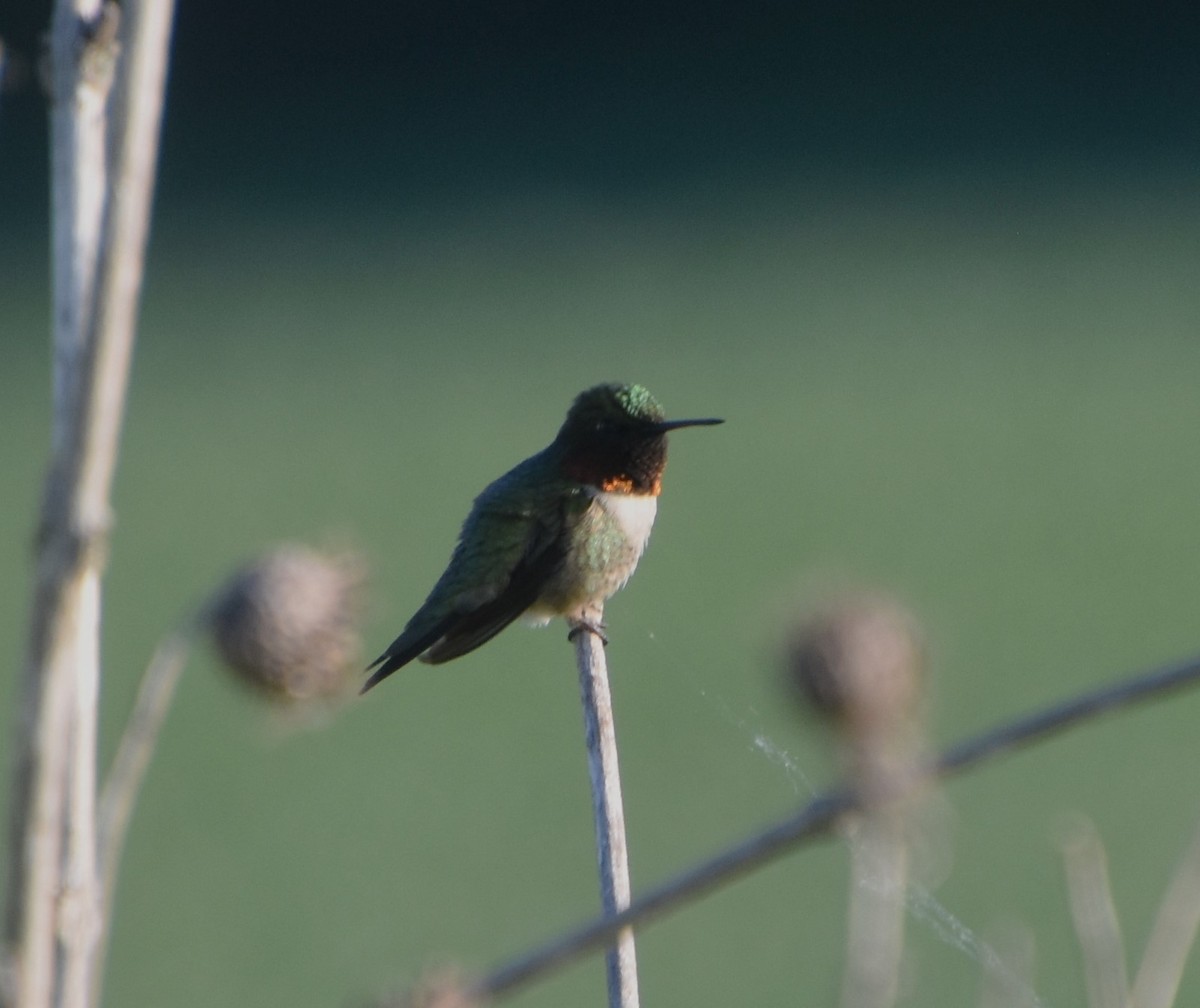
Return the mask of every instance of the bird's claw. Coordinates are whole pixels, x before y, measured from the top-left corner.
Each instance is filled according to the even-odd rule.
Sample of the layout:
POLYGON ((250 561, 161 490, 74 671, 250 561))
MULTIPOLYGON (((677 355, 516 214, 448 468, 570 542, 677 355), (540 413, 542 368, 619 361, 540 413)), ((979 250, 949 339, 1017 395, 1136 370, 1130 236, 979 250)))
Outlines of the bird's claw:
POLYGON ((573 642, 580 633, 585 631, 594 634, 605 647, 610 642, 604 632, 605 624, 595 621, 584 619, 573 620, 567 639, 573 642))

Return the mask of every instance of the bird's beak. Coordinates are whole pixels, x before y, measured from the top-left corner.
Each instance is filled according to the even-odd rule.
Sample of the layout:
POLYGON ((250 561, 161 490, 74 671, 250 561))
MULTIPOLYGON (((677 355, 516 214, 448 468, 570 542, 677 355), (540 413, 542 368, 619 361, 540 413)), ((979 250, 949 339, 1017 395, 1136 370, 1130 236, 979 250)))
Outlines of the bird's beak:
POLYGON ((660 422, 653 425, 654 432, 658 434, 664 434, 672 430, 680 428, 696 426, 709 426, 721 424, 725 421, 717 418, 705 418, 703 419, 692 419, 665 421, 660 422))

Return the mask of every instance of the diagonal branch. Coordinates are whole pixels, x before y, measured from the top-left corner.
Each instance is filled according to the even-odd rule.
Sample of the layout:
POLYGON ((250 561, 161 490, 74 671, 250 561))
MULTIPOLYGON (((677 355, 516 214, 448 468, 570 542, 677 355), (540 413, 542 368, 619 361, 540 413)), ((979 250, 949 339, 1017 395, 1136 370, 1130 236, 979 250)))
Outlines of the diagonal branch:
MULTIPOLYGON (((825 792, 788 817, 639 896, 625 910, 590 921, 528 953, 503 964, 476 982, 469 990, 479 1000, 496 999, 512 993, 524 985, 591 952, 609 945, 616 934, 627 927, 644 924, 776 859, 802 843, 831 833, 843 815, 860 807, 859 798, 851 788, 841 788, 825 792)), ((1101 714, 1172 693, 1200 682, 1200 656, 1177 664, 1142 673, 1084 693, 1004 723, 948 748, 936 759, 924 765, 907 784, 910 788, 934 779, 955 775, 1020 747, 1048 739, 1074 725, 1084 723, 1101 714)), ((904 789, 899 787, 894 797, 901 797, 904 789)))

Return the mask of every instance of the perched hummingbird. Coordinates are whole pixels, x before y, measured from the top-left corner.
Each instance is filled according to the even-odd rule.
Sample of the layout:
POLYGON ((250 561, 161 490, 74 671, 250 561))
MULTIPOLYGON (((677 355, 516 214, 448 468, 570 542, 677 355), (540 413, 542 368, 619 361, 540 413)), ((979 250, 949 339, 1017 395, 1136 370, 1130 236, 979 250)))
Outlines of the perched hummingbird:
POLYGON ((363 693, 414 658, 440 664, 476 649, 522 615, 537 626, 560 614, 575 626, 601 632, 594 619, 604 601, 622 587, 633 573, 651 532, 666 459, 666 432, 680 427, 721 424, 722 419, 666 420, 660 406, 645 388, 638 385, 604 384, 585 391, 575 399, 553 443, 493 482, 479 495, 463 525, 449 565, 402 633, 369 668, 375 670, 363 688, 363 693))

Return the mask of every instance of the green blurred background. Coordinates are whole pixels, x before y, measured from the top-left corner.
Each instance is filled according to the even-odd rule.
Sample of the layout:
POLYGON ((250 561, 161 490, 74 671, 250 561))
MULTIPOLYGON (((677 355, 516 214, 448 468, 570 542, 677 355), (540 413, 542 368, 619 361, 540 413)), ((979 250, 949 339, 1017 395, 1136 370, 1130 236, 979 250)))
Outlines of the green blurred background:
MULTIPOLYGON (((980 13, 952 5, 447 3, 365 8, 220 1, 180 9, 156 220, 115 503, 117 520, 106 601, 103 751, 107 759, 155 641, 239 562, 281 538, 359 547, 372 561, 367 658, 388 644, 440 571, 473 494, 549 439, 578 389, 612 378, 647 383, 673 415, 724 415, 727 426, 675 436, 658 526, 640 572, 607 611, 635 888, 649 885, 786 812, 835 773, 824 736, 795 715, 779 687, 778 640, 791 612, 832 584, 890 587, 921 617, 933 654, 932 736, 937 744, 1068 693, 1196 650, 1200 269, 1196 26, 1188 8, 1021 4, 980 13)), ((450 667, 414 667, 323 723, 301 727, 267 714, 201 653, 188 670, 139 805, 122 874, 106 1002, 111 1005, 351 1004, 449 961, 481 969, 595 912, 593 843, 575 674, 561 626, 514 630, 450 667)), ((1080 809, 1098 822, 1133 959, 1197 813, 1196 697, 1186 696, 1096 723, 951 784, 926 878, 942 907, 975 934, 1024 920, 1038 940, 1037 989, 1047 1005, 1083 1004, 1083 985, 1053 837, 1060 814, 1080 809)), ((834 842, 806 849, 644 932, 638 948, 647 1005, 834 1004, 844 928, 846 849, 834 842)), ((0 651, 19 668, 28 613, 30 543, 48 432, 46 159, 41 99, 17 80, 0 103, 0 350, 3 354, 0 651)), ((973 1004, 981 969, 967 946, 918 916, 910 924, 907 1004, 973 1004)), ((527 1007, 602 1003, 602 966, 593 959, 512 1000, 527 1007)), ((0 36, 29 63, 48 9, 0 12, 0 36)), ((3 724, 12 726, 15 675, 2 677, 3 724)), ((1200 970, 1191 965, 1179 1005, 1200 999, 1200 970)))

